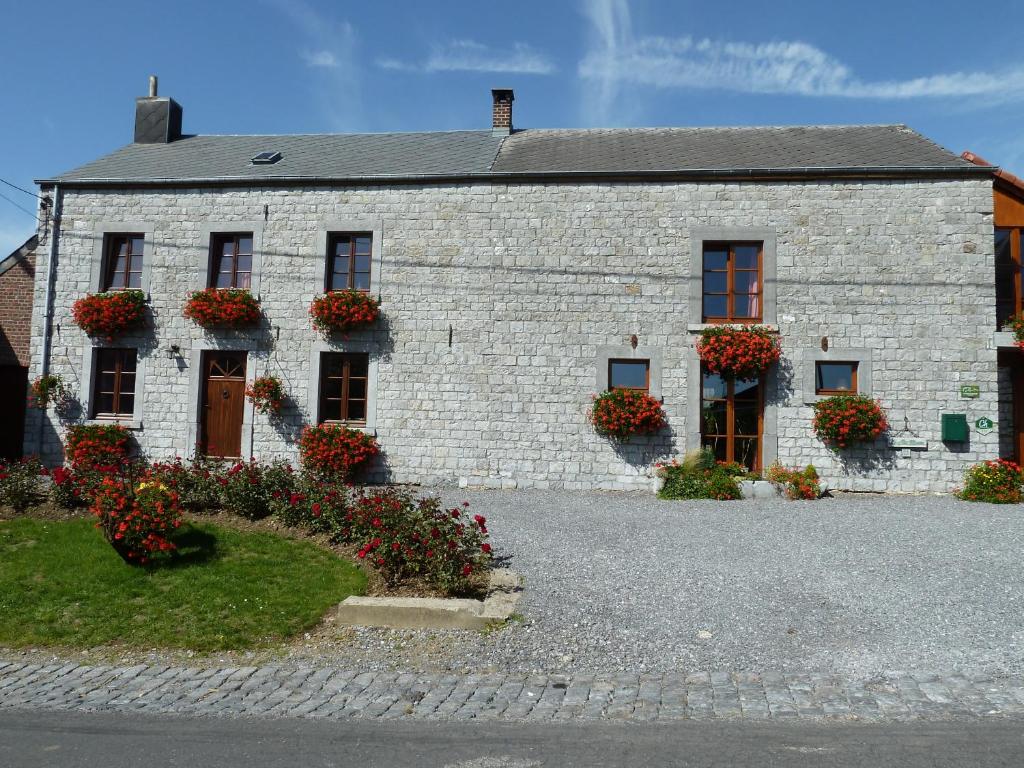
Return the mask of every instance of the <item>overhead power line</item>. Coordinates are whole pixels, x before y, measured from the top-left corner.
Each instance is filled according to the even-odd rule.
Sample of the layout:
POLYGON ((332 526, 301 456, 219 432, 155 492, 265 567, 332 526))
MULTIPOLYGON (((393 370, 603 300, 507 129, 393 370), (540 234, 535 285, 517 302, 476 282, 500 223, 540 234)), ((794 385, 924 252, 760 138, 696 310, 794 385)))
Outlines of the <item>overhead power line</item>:
POLYGON ((31 191, 27 190, 4 179, 0 177, 0 182, 12 188, 22 192, 31 196, 35 198, 40 199, 38 195, 31 191))
POLYGON ((37 219, 37 214, 29 210, 5 195, 0 192, 0 198, 1 198, 20 210, 30 216, 34 219, 37 219))

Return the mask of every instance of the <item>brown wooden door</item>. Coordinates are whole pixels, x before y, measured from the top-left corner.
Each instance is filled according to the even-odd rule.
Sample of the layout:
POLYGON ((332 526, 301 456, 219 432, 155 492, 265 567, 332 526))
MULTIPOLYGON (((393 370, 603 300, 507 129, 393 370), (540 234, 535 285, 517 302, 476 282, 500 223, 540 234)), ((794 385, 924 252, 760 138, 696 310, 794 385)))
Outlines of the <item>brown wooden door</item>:
POLYGON ((246 352, 209 351, 204 356, 202 391, 203 398, 200 447, 202 453, 209 456, 230 457, 241 457, 241 443, 244 401, 246 362, 246 352))

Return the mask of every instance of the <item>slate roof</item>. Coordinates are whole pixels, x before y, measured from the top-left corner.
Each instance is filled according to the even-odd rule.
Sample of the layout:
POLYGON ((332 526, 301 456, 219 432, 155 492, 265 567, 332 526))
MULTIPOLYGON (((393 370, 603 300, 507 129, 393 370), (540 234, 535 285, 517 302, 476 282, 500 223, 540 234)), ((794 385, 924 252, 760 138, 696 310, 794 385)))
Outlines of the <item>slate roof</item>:
POLYGON ((167 144, 131 144, 88 164, 40 183, 142 184, 208 182, 356 181, 361 180, 487 178, 558 175, 648 175, 661 173, 687 175, 849 174, 993 173, 946 150, 904 125, 824 126, 559 130, 538 129, 518 130, 509 136, 494 136, 490 131, 252 136, 188 136, 167 144), (283 158, 272 165, 252 165, 250 159, 264 151, 279 151, 283 158))

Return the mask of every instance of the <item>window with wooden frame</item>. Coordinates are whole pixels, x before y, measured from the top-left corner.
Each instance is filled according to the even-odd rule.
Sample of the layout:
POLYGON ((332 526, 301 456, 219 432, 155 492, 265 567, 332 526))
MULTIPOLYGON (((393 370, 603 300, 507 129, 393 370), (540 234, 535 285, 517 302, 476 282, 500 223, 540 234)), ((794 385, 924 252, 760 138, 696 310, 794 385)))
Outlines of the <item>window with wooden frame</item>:
POLYGON ((253 233, 217 233, 211 237, 211 258, 208 287, 220 288, 250 289, 251 279, 253 255, 253 233))
POLYGON ((702 371, 701 384, 701 446, 712 451, 717 461, 741 463, 751 471, 761 471, 761 442, 763 431, 763 389, 762 380, 726 380, 714 374, 702 371))
POLYGON ((1009 319, 1024 310, 1022 283, 1024 276, 1022 271, 1021 238, 1022 228, 996 228, 994 232, 996 305, 997 319, 997 329, 1002 329, 1009 319))
POLYGON ((703 248, 702 279, 702 322, 707 323, 756 323, 762 320, 762 286, 763 244, 759 242, 706 242, 703 248))
POLYGON ((622 359, 610 359, 608 363, 608 386, 609 390, 622 389, 630 389, 648 392, 650 387, 650 360, 622 359))
POLYGON ((858 367, 858 362, 827 362, 817 361, 815 365, 815 394, 827 396, 856 393, 858 392, 858 383, 857 379, 858 367))
POLYGON ((100 287, 101 291, 132 289, 141 289, 142 277, 144 250, 144 236, 140 234, 110 234, 105 236, 102 282, 100 287))
POLYGON ((326 284, 326 291, 351 289, 369 292, 371 281, 372 247, 372 233, 337 233, 329 236, 326 284))
POLYGON ((365 353, 323 353, 321 358, 319 392, 319 423, 328 422, 342 423, 354 426, 365 426, 367 419, 367 401, 369 370, 369 355, 365 353))
POLYGON ((120 419, 132 417, 134 413, 137 354, 136 349, 123 349, 105 348, 96 350, 96 355, 93 372, 92 418, 101 419, 120 419))

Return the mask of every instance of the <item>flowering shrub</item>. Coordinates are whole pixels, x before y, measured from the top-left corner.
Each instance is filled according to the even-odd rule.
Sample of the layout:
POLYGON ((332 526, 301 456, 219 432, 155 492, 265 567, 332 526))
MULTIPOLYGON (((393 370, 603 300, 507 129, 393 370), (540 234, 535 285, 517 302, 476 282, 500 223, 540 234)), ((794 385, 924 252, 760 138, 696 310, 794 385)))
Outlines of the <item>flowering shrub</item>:
POLYGON ((780 349, 777 337, 764 327, 756 326, 737 328, 726 326, 718 326, 703 330, 696 348, 704 368, 709 372, 727 379, 751 380, 759 377, 780 359, 780 349))
POLYGON ((265 465, 253 460, 236 463, 218 478, 221 487, 220 498, 220 506, 224 510, 251 520, 261 519, 270 515, 275 510, 274 498, 282 499, 286 494, 291 495, 294 484, 291 467, 284 463, 265 465))
POLYGON ((96 423, 87 425, 74 425, 68 429, 65 440, 65 459, 73 470, 110 468, 111 471, 127 460, 129 449, 130 436, 128 430, 117 424, 101 425, 96 423))
POLYGON ((700 499, 731 500, 740 499, 741 495, 737 480, 746 474, 745 467, 742 474, 737 473, 735 462, 727 464, 717 462, 712 452, 706 449, 699 449, 687 453, 682 462, 674 459, 669 463, 659 463, 655 465, 657 474, 664 482, 658 493, 660 499, 700 499))
POLYGON ((132 289, 87 295, 75 301, 72 310, 74 322, 90 336, 102 337, 111 340, 116 336, 143 324, 145 313, 145 295, 142 290, 132 289))
POLYGON ((29 507, 40 502, 45 496, 42 478, 48 472, 36 458, 25 458, 19 461, 11 462, 0 460, 0 505, 6 505, 12 507, 18 512, 23 512, 29 507))
POLYGON ((369 561, 379 569, 389 583, 393 584, 411 576, 421 577, 450 594, 464 592, 469 586, 473 576, 483 570, 491 557, 491 546, 487 539, 486 519, 480 515, 468 516, 468 502, 461 508, 444 509, 437 497, 418 498, 406 490, 389 488, 367 493, 359 493, 350 503, 350 508, 334 535, 337 540, 359 546, 358 557, 369 561))
POLYGON ((765 475, 766 479, 784 491, 789 499, 796 500, 812 500, 820 497, 821 491, 816 470, 813 465, 809 465, 803 470, 788 470, 776 462, 767 469, 765 475))
POLYGON ((126 562, 143 565, 156 557, 172 552, 176 547, 168 538, 180 524, 182 512, 177 493, 145 471, 136 484, 130 474, 110 474, 104 478, 91 505, 91 511, 98 519, 97 527, 102 529, 107 540, 126 562))
POLYGON ((963 500, 993 503, 1018 503, 1022 501, 1021 487, 1024 483, 1024 470, 1016 463, 1000 459, 980 462, 968 468, 965 473, 963 489, 958 491, 956 495, 963 500))
POLYGON ((655 433, 666 425, 665 415, 660 402, 643 391, 627 389, 616 389, 606 391, 594 397, 591 420, 598 434, 620 441, 628 441, 633 435, 655 433))
POLYGON ((234 328, 252 325, 258 322, 261 316, 258 303, 249 290, 228 288, 223 289, 210 288, 191 293, 184 307, 183 314, 203 328, 214 328, 219 327, 234 328))
POLYGON ((379 301, 367 292, 350 289, 327 292, 314 299, 309 310, 313 325, 318 330, 326 334, 332 332, 344 332, 374 323, 379 315, 379 301))
POLYGON ((827 444, 834 450, 844 448, 857 443, 873 441, 888 429, 887 419, 879 403, 863 395, 851 394, 841 394, 820 400, 814 404, 813 428, 818 438, 827 444))
POLYGON ((358 430, 350 429, 340 425, 323 424, 304 429, 299 442, 300 456, 303 467, 306 471, 318 476, 331 479, 349 480, 373 458, 379 454, 379 447, 375 438, 358 430))
POLYGON ((261 413, 276 414, 280 412, 284 401, 284 394, 281 380, 273 376, 264 376, 256 378, 251 386, 246 389, 245 395, 253 404, 255 409, 261 413))
POLYGON ((1009 328, 1013 333, 1015 338, 1015 345, 1020 348, 1024 349, 1024 312, 1013 316, 1006 321, 1005 326, 1009 328))
POLYGON ((50 475, 52 482, 50 489, 50 497, 54 504, 65 509, 71 509, 91 503, 91 497, 87 494, 83 494, 83 486, 94 487, 99 487, 99 480, 93 483, 86 484, 82 482, 80 475, 65 467, 61 466, 50 470, 50 475))
POLYGON ((51 404, 60 407, 70 399, 71 395, 61 376, 53 374, 49 374, 35 379, 29 387, 29 404, 34 408, 45 409, 51 404))
POLYGON ((151 465, 150 470, 154 478, 176 492, 183 507, 191 511, 200 512, 218 509, 221 504, 221 487, 220 480, 225 468, 222 460, 198 455, 186 465, 179 456, 169 462, 156 462, 151 465))

